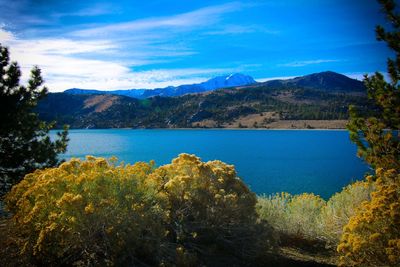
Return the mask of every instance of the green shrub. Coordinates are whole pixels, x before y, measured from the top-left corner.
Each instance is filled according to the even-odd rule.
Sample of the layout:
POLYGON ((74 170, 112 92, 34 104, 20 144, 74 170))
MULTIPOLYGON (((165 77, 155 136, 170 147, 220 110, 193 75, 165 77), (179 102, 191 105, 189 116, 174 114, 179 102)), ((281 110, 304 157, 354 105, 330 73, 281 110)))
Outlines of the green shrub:
POLYGON ((335 194, 327 201, 326 205, 322 211, 320 219, 322 237, 330 244, 334 246, 337 246, 343 231, 343 227, 348 223, 350 218, 355 215, 357 210, 364 201, 370 200, 370 196, 375 187, 374 184, 366 181, 358 181, 345 187, 342 191, 335 194))
POLYGON ((312 194, 291 195, 287 193, 276 194, 271 196, 267 196, 259 197, 257 208, 260 217, 266 220, 277 230, 281 233, 289 237, 318 241, 322 241, 333 247, 339 243, 343 228, 348 222, 351 217, 356 214, 357 209, 361 203, 370 199, 370 195, 374 188, 374 183, 365 182, 356 182, 347 186, 341 191, 332 196, 327 202, 321 198, 312 194))
POLYGON ((287 193, 282 193, 271 196, 259 198, 258 207, 258 211, 261 218, 269 222, 278 231, 287 235, 305 239, 318 239, 319 235, 319 218, 321 211, 325 205, 325 201, 320 197, 313 194, 309 194, 305 193, 300 195, 291 195, 287 193))
POLYGON ((269 222, 274 228, 280 232, 286 231, 286 219, 287 207, 288 203, 291 199, 292 195, 288 193, 283 192, 283 193, 267 196, 266 195, 258 197, 257 210, 259 214, 260 218, 261 218, 269 222))

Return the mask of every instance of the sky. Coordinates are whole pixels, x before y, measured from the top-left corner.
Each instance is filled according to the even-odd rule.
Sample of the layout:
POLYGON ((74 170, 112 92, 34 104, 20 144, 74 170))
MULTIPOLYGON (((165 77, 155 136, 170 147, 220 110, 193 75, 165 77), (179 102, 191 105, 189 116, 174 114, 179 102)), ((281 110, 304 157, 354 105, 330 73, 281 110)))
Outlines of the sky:
POLYGON ((376 41, 374 28, 377 24, 388 25, 376 0, 260 0, 256 1, 184 0, 158 0, 142 1, 132 0, 110 1, 93 0, 79 1, 53 0, 0 0, 0 43, 9 47, 11 59, 18 62, 23 72, 23 83, 27 80, 32 66, 37 65, 41 68, 47 86, 52 93, 71 88, 99 89, 104 90, 143 88, 157 88, 173 85, 197 83, 219 75, 225 75, 238 72, 250 75, 258 81, 299 76, 329 70, 360 79, 363 74, 377 71, 386 72, 386 59, 392 55, 385 43, 376 41))

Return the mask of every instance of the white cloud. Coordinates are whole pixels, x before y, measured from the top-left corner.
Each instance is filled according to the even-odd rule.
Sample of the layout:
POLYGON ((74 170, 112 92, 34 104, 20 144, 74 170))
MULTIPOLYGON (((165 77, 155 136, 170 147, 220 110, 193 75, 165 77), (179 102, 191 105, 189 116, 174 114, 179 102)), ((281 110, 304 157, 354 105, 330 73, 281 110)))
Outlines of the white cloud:
POLYGON ((145 89, 160 88, 172 85, 175 86, 185 84, 191 84, 201 82, 216 75, 226 73, 232 72, 232 69, 164 69, 166 70, 158 69, 157 70, 143 71, 136 72, 128 71, 123 71, 117 75, 108 75, 108 74, 95 76, 91 75, 84 78, 82 76, 72 77, 66 79, 63 77, 52 77, 51 82, 47 83, 50 88, 61 88, 56 91, 62 91, 68 88, 76 87, 88 89, 113 90, 118 89, 145 89))
POLYGON ((17 61, 20 65, 23 72, 22 81, 25 82, 29 79, 30 70, 34 65, 38 65, 42 70, 46 83, 50 91, 62 91, 71 87, 90 88, 105 90, 140 88, 153 88, 164 87, 170 85, 175 85, 195 83, 202 81, 212 76, 233 71, 232 69, 159 69, 147 71, 133 71, 132 67, 148 64, 149 62, 144 59, 123 61, 111 60, 90 59, 81 57, 81 54, 94 54, 98 53, 115 55, 117 48, 112 42, 104 41, 100 42, 96 41, 77 41, 65 39, 52 39, 30 40, 19 39, 10 32, 0 28, 0 42, 10 46, 11 59, 17 61))
POLYGON ((59 39, 50 39, 30 40, 26 40, 26 43, 22 40, 17 41, 15 50, 19 52, 23 52, 24 47, 29 41, 29 52, 33 54, 39 54, 62 55, 69 55, 87 53, 111 53, 117 49, 117 45, 109 41, 78 41, 61 38, 59 39))
POLYGON ((295 78, 299 76, 277 76, 279 77, 275 77, 261 78, 256 78, 255 80, 258 82, 264 82, 272 80, 285 80, 295 78))
POLYGON ((146 31, 165 28, 170 30, 175 29, 190 29, 201 26, 213 24, 220 20, 222 14, 235 11, 241 7, 241 3, 236 2, 226 4, 202 8, 189 12, 181 14, 170 16, 136 20, 122 23, 118 23, 81 30, 73 32, 72 35, 83 37, 104 36, 117 35, 123 32, 131 34, 140 31, 146 31))
MULTIPOLYGON (((163 62, 170 62, 198 53, 193 50, 183 41, 177 42, 176 35, 170 29, 190 31, 195 27, 205 27, 212 26, 221 20, 223 14, 240 9, 243 5, 237 2, 207 7, 181 14, 171 16, 138 20, 102 26, 94 26, 81 30, 60 33, 50 38, 34 38, 28 39, 22 34, 16 35, 5 29, 4 25, 0 26, 0 42, 10 47, 11 59, 17 61, 20 65, 23 73, 22 82, 26 82, 29 78, 30 70, 34 65, 38 65, 42 70, 45 81, 50 91, 61 91, 74 87, 100 89, 104 90, 142 88, 155 88, 173 85, 187 84, 200 82, 217 75, 240 71, 240 69, 222 68, 157 69, 144 71, 136 71, 146 65, 163 62)), ((84 15, 88 10, 82 10, 75 13, 58 14, 58 16, 77 16, 84 15)), ((105 11, 100 8, 89 15, 100 14, 105 11)))
POLYGON ((299 61, 295 61, 277 65, 280 67, 301 67, 310 65, 321 64, 323 63, 338 62, 342 60, 332 59, 318 59, 316 60, 311 60, 299 61))
POLYGON ((205 33, 207 35, 228 35, 241 34, 254 33, 277 34, 280 32, 278 31, 274 31, 262 26, 256 25, 242 26, 244 25, 225 25, 225 26, 215 29, 212 30, 205 33))
POLYGON ((0 25, 0 43, 3 42, 5 43, 15 39, 15 36, 10 32, 3 29, 6 26, 4 25, 0 25))

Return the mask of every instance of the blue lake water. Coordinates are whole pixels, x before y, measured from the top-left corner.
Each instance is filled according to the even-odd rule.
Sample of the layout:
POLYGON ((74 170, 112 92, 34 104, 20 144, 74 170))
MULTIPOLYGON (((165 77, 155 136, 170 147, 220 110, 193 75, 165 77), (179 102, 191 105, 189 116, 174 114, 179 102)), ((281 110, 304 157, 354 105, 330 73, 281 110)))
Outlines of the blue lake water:
POLYGON ((356 147, 349 139, 348 131, 322 130, 150 130, 108 129, 106 130, 70 130, 70 140, 67 153, 61 157, 65 158, 78 157, 82 158, 86 155, 109 157, 114 155, 126 163, 155 160, 158 166, 168 163, 180 153, 188 153, 195 154, 205 161, 217 159, 235 165, 238 174, 250 187, 256 194, 269 194, 283 191, 293 193, 312 192, 326 198, 337 192, 351 181, 362 179, 365 173, 369 170, 366 164, 356 157, 356 147))

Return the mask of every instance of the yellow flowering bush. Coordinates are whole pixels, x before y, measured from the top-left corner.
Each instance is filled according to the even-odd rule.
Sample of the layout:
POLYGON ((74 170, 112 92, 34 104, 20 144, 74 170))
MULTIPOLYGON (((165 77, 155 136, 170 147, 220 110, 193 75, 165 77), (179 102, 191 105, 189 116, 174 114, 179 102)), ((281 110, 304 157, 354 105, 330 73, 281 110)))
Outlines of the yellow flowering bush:
POLYGON ((157 188, 147 181, 148 176, 154 170, 152 164, 138 163, 131 165, 116 165, 114 161, 88 156, 85 160, 73 159, 62 164, 57 168, 38 170, 26 176, 6 197, 6 203, 10 211, 14 213, 14 219, 24 241, 21 252, 31 256, 39 265, 75 265, 79 266, 98 265, 132 265, 137 261, 151 263, 156 263, 159 258, 158 252, 165 230, 161 223, 167 215, 157 198, 157 188))
POLYGON ((168 237, 171 243, 176 245, 176 253, 177 261, 181 261, 183 256, 186 265, 193 265, 197 261, 218 252, 231 254, 237 257, 245 258, 249 256, 254 258, 255 254, 268 251, 274 243, 272 235, 267 226, 257 222, 258 218, 255 208, 257 198, 237 176, 234 167, 219 161, 202 162, 197 156, 186 154, 180 154, 172 163, 161 167, 154 171, 149 177, 160 186, 160 194, 167 199, 167 209, 169 217, 168 226, 168 237))
POLYGON ((132 266, 140 264, 167 266, 195 266, 200 264, 215 265, 213 261, 219 257, 234 258, 239 261, 256 260, 258 256, 268 255, 275 243, 271 229, 266 222, 260 221, 255 210, 256 197, 236 175, 234 167, 218 161, 203 162, 193 155, 181 154, 169 164, 155 169, 153 162, 149 164, 141 162, 131 165, 117 164, 115 159, 106 160, 89 156, 85 160, 73 159, 62 164, 57 168, 38 170, 26 176, 6 197, 7 208, 13 213, 13 219, 22 240, 20 247, 22 253, 40 266, 107 266, 111 265, 124 266, 132 266))
POLYGON ((397 170, 392 169, 385 171, 379 167, 376 171, 376 191, 371 194, 371 200, 363 203, 361 207, 344 228, 342 237, 339 245, 337 249, 341 256, 340 261, 340 266, 400 266, 400 175, 397 170))

